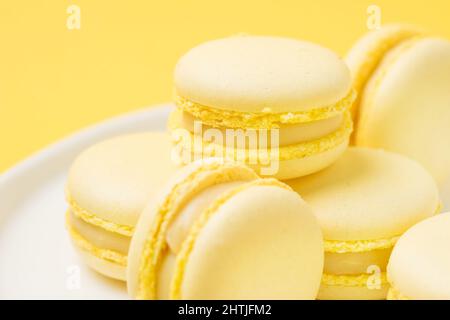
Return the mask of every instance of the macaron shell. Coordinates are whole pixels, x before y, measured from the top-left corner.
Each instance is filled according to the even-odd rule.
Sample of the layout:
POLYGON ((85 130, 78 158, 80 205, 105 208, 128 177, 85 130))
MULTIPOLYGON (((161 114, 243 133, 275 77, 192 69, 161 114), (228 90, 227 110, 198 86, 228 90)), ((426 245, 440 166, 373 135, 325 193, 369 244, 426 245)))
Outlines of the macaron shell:
POLYGON ((450 217, 450 213, 442 213, 419 223, 407 231, 399 240, 393 250, 387 269, 388 279, 392 286, 404 296, 410 299, 450 299, 450 217))
POLYGON ((308 42, 285 38, 261 36, 235 36, 205 43, 192 49, 183 56, 177 64, 174 77, 176 90, 179 95, 196 103, 219 109, 247 112, 263 112, 276 113, 309 110, 334 104, 343 98, 349 93, 351 85, 351 79, 349 70, 340 58, 330 50, 308 42))
POLYGON ((450 80, 450 42, 444 39, 432 38, 425 38, 402 46, 389 53, 384 59, 362 93, 359 120, 356 130, 355 143, 359 145, 380 148, 404 154, 421 162, 430 172, 439 183, 443 183, 450 175, 450 139, 444 138, 450 136, 450 92, 449 88, 450 80))
POLYGON ((77 247, 74 247, 77 252, 85 264, 94 270, 103 275, 107 277, 122 281, 126 281, 126 267, 113 262, 108 261, 100 258, 84 250, 77 247))
POLYGON ((315 299, 319 287, 323 265, 323 244, 320 229, 309 206, 296 194, 289 190, 274 186, 254 186, 240 192, 227 201, 210 217, 196 239, 183 273, 181 292, 181 299, 315 299))
MULTIPOLYGON (((284 160, 280 160, 279 163, 277 172, 272 176, 275 178, 281 180, 286 180, 304 176, 317 172, 327 167, 336 161, 346 149, 349 143, 348 139, 345 139, 344 141, 334 147, 322 152, 305 157, 295 158, 284 160)), ((248 164, 248 166, 264 177, 264 171, 260 171, 264 168, 268 169, 269 166, 259 166, 248 164)))
POLYGON ((404 41, 412 38, 421 34, 421 30, 411 25, 399 24, 394 24, 381 27, 380 29, 369 32, 356 42, 356 43, 346 55, 345 60, 351 72, 353 79, 353 86, 359 93, 363 87, 387 52, 404 41))
POLYGON ((303 197, 314 209, 323 233, 326 240, 373 240, 390 238, 401 234, 417 222, 435 214, 439 204, 438 190, 431 176, 416 162, 400 155, 380 150, 356 147, 350 147, 333 165, 317 173, 302 178, 286 181, 289 185, 303 197))
POLYGON ((160 187, 176 169, 170 157, 171 153, 171 145, 169 136, 164 133, 152 132, 121 136, 96 144, 82 153, 75 161, 70 170, 67 185, 67 193, 70 201, 74 202, 80 209, 86 211, 96 218, 124 226, 134 227, 141 212, 147 203, 150 196, 157 192, 160 187))

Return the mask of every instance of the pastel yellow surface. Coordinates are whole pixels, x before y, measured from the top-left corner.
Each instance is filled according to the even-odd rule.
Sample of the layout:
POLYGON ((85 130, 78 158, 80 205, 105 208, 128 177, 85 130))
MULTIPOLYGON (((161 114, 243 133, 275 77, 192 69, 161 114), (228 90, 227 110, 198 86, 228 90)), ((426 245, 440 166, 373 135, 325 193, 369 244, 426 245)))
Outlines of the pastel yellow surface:
MULTIPOLYGON (((248 1, 230 0, 219 3, 204 0, 132 1, 127 3, 103 0, 51 1, 15 1, 0 1, 0 38, 5 49, 0 52, 0 172, 44 146, 80 128, 112 116, 144 106, 171 100, 173 68, 180 55, 193 46, 208 40, 241 33, 287 36, 317 42, 343 55, 356 39, 367 31, 367 9, 374 1, 335 0, 288 0, 280 2, 255 0, 248 1), (67 9, 72 4, 78 4, 81 10, 81 30, 66 29, 67 9)), ((430 0, 425 7, 422 2, 403 0, 378 0, 377 4, 381 10, 382 23, 395 22, 409 22, 423 27, 432 33, 450 37, 449 2, 445 0, 430 0)))

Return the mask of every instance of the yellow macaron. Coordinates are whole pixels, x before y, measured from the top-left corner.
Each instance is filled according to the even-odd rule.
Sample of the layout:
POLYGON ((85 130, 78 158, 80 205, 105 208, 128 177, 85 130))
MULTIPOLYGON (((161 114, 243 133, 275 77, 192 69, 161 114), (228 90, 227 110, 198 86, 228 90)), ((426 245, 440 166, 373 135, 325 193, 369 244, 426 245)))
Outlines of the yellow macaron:
POLYGON ((450 136, 450 41, 425 35, 416 28, 403 25, 390 25, 369 33, 356 43, 345 58, 353 75, 354 87, 358 90, 359 96, 353 108, 355 121, 354 144, 362 146, 380 148, 404 154, 422 163, 439 183, 445 183, 450 176, 450 139, 445 138, 450 136))
POLYGON ((420 164, 401 155, 379 150, 356 147, 350 147, 337 162, 320 172, 312 175, 286 182, 312 206, 321 226, 324 237, 325 258, 322 285, 318 295, 318 299, 385 299, 388 287, 385 272, 391 250, 399 237, 410 227, 416 223, 435 214, 439 207, 438 190, 431 176, 420 164))
POLYGON ((130 246, 127 280, 129 295, 139 299, 314 299, 319 288, 323 264, 323 241, 319 225, 310 207, 286 185, 272 178, 261 179, 250 169, 241 164, 225 163, 216 159, 210 159, 203 161, 197 161, 183 168, 168 184, 160 196, 153 199, 141 216, 130 246))
POLYGON ((174 171, 175 167, 170 158, 171 145, 169 135, 162 133, 150 132, 131 134, 117 137, 98 143, 84 151, 77 157, 70 169, 66 189, 66 195, 69 206, 67 214, 66 224, 75 247, 87 264, 100 273, 116 279, 125 280, 125 273, 129 243, 140 214, 151 196, 155 194, 174 171))
POLYGON ((405 300, 409 299, 416 300, 450 300, 450 212, 446 212, 427 219, 415 225, 402 235, 393 250, 387 269, 387 274, 388 280, 391 286, 388 295, 388 299, 397 300, 405 300))
POLYGON ((336 54, 327 49, 313 43, 286 38, 263 36, 235 36, 204 43, 188 51, 178 62, 174 75, 176 108, 169 121, 169 127, 176 135, 179 153, 184 153, 183 162, 189 162, 197 158, 212 156, 244 162, 262 175, 285 179, 297 177, 315 172, 331 164, 345 150, 352 127, 350 116, 348 111, 356 95, 351 86, 351 75, 346 65, 336 54), (246 138, 246 144, 229 143, 227 139, 234 140, 234 135, 246 138), (277 161, 276 169, 270 172, 261 169, 270 162, 277 161), (275 156, 266 149, 260 138, 266 143, 269 150, 276 142, 277 148, 275 156), (256 139, 254 144, 249 143, 249 139, 256 139))

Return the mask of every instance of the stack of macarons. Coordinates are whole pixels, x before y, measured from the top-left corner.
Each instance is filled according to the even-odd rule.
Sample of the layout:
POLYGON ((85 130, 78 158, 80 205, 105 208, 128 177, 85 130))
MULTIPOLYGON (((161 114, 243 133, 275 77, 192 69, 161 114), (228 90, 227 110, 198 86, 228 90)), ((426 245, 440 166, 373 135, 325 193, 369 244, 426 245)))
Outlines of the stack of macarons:
POLYGON ((175 108, 169 117, 169 133, 141 133, 117 137, 97 144, 83 152, 74 162, 70 171, 66 191, 68 201, 67 226, 75 246, 89 266, 106 276, 126 281, 130 297, 142 299, 450 299, 448 275, 450 244, 446 230, 450 222, 449 213, 435 216, 441 209, 438 185, 450 175, 450 147, 442 151, 438 136, 450 138, 449 109, 450 59, 448 41, 424 36, 413 27, 389 26, 373 32, 359 41, 346 58, 350 67, 330 50, 309 42, 285 38, 262 36, 237 36, 211 41, 195 47, 182 56, 175 69, 175 108), (436 55, 441 58, 442 66, 436 64, 436 55))

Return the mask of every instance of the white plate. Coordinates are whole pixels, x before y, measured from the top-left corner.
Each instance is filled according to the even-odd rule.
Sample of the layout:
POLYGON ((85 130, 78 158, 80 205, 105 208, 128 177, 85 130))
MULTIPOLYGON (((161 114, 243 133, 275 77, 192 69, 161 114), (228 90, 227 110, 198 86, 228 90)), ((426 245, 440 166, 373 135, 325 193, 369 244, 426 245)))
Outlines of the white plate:
MULTIPOLYGON (((88 146, 106 138, 121 134, 147 130, 160 131, 165 129, 166 121, 171 105, 148 109, 116 118, 82 131, 62 141, 51 146, 8 171, 0 177, 0 299, 128 299, 124 283, 108 279, 87 268, 79 259, 72 248, 64 226, 64 214, 67 206, 64 200, 64 185, 68 168, 76 155, 88 146)), ((443 199, 448 209, 450 202, 450 182, 443 192, 447 195, 443 199)))
POLYGON ((76 155, 90 145, 104 139, 121 134, 140 131, 161 131, 165 129, 167 117, 171 107, 167 105, 156 108, 146 109, 116 118, 84 130, 45 149, 0 176, 0 299, 127 299, 126 289, 123 283, 105 278, 86 267, 74 252, 64 226, 64 214, 67 208, 64 198, 64 185, 68 168, 76 155))

